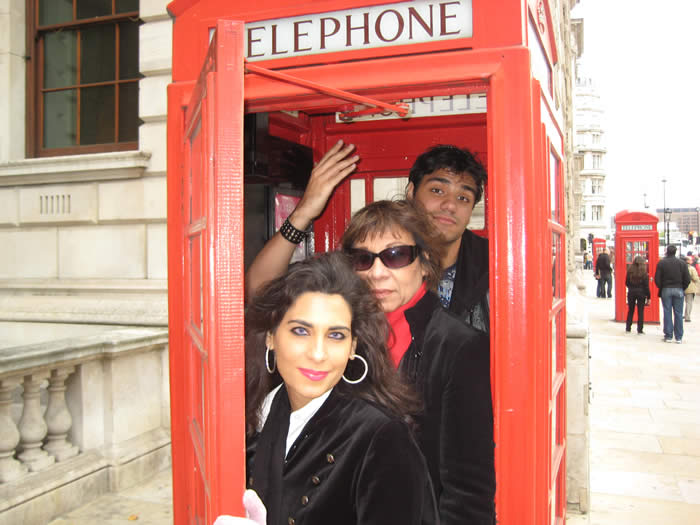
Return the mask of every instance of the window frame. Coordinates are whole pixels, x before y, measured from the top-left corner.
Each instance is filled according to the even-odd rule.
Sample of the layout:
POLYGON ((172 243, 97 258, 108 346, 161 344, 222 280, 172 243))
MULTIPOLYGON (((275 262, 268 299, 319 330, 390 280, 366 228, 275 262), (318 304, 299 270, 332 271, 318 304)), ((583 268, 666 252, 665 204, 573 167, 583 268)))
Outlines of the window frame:
MULTIPOLYGON (((26 0, 26 114, 25 141, 27 158, 64 156, 73 155, 138 150, 138 139, 131 141, 49 148, 43 147, 43 102, 42 98, 43 68, 43 41, 39 34, 60 28, 71 29, 93 27, 105 24, 112 24, 116 26, 123 21, 136 21, 141 25, 140 11, 133 11, 81 20, 72 20, 68 23, 40 26, 38 21, 40 0, 26 0)), ((96 83, 97 86, 135 83, 137 87, 142 76, 139 71, 135 79, 121 80, 116 78, 112 81, 96 83)), ((118 96, 115 91, 114 107, 115 111, 115 130, 119 130, 119 103, 118 96)), ((77 108, 76 123, 80 118, 80 109, 77 108)), ((115 64, 115 70, 119 68, 118 57, 115 64)), ((138 126, 142 122, 138 119, 138 126)), ((114 0, 112 6, 114 12, 114 0)))

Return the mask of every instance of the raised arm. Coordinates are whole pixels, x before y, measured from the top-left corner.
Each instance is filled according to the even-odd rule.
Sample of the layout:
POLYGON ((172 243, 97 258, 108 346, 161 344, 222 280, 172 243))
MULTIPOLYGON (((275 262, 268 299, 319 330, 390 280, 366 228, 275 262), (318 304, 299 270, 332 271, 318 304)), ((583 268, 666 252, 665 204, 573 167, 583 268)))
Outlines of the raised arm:
MULTIPOLYGON (((322 212, 336 186, 356 168, 357 155, 349 156, 354 149, 354 144, 345 144, 340 139, 322 158, 313 169, 303 196, 295 209, 288 218, 291 225, 296 229, 305 231, 322 212)), ((246 273, 246 297, 252 297, 258 288, 266 282, 280 276, 285 273, 297 245, 285 239, 280 233, 276 232, 257 255, 246 273)))

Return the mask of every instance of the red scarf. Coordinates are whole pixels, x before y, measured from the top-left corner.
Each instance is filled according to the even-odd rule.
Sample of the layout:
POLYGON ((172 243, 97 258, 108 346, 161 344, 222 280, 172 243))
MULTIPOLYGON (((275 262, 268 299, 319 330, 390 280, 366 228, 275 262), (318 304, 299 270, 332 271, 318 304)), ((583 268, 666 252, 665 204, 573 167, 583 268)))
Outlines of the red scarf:
POLYGON ((391 329, 388 340, 389 353, 392 361, 397 368, 403 356, 410 345, 412 337, 409 325, 405 317, 405 311, 415 305, 426 293, 426 285, 424 282, 419 289, 409 301, 395 310, 386 314, 387 321, 389 322, 391 329))

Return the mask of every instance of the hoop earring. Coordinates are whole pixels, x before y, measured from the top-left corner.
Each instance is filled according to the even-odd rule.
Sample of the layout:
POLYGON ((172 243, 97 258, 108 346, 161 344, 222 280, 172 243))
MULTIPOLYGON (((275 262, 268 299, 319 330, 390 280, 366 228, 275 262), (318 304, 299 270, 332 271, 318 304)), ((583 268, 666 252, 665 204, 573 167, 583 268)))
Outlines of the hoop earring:
POLYGON ((355 358, 359 359, 363 363, 365 368, 364 372, 359 379, 353 380, 351 380, 347 379, 343 374, 342 378, 344 381, 350 384, 357 384, 363 381, 367 375, 368 373, 368 364, 366 360, 360 355, 356 353, 355 358))
POLYGON ((265 359, 265 365, 268 372, 268 373, 272 374, 275 372, 276 368, 276 361, 274 357, 274 352, 273 355, 273 364, 271 367, 269 364, 269 355, 271 351, 273 352, 275 351, 268 346, 266 346, 265 359))

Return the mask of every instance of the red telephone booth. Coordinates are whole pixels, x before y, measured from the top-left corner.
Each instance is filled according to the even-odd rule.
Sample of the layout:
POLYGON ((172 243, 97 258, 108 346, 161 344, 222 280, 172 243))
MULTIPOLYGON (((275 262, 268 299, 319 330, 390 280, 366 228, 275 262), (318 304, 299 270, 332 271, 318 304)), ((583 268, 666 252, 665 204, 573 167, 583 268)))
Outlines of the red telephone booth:
MULTIPOLYGON (((660 317, 658 295, 658 290, 654 284, 653 277, 659 256, 658 217, 644 212, 633 212, 625 210, 615 214, 616 231, 615 246, 615 257, 616 263, 614 268, 615 276, 615 321, 626 322, 627 310, 626 289, 625 282, 627 269, 632 263, 635 257, 642 256, 647 262, 647 267, 650 277, 651 305, 644 311, 644 323, 659 323, 660 317)), ((634 318, 635 322, 637 318, 636 312, 634 318)))
POLYGON ((594 238, 592 243, 593 249, 592 247, 593 253, 592 252, 594 268, 598 256, 601 252, 606 246, 606 240, 599 238, 594 238))
POLYGON ((552 68, 558 60, 549 2, 512 0, 397 1, 383 0, 259 0, 252 2, 177 0, 168 5, 174 20, 173 82, 168 89, 168 182, 170 355, 175 523, 211 523, 219 513, 240 514, 245 475, 243 403, 243 268, 252 240, 244 236, 244 218, 265 204, 254 200, 260 181, 270 187, 280 181, 279 173, 244 173, 243 149, 257 135, 243 125, 250 115, 261 116, 267 139, 280 139, 310 148, 315 161, 340 138, 355 144, 361 159, 357 172, 337 188, 323 216, 314 223, 315 251, 334 250, 352 211, 373 200, 404 191, 407 172, 417 155, 435 143, 452 143, 477 151, 489 172, 482 223, 472 226, 489 239, 491 311, 491 357, 497 486, 496 507, 501 525, 563 523, 565 514, 566 382, 565 351, 565 246, 562 115, 554 103, 552 68), (542 246, 552 246, 552 265, 542 265, 542 246))

